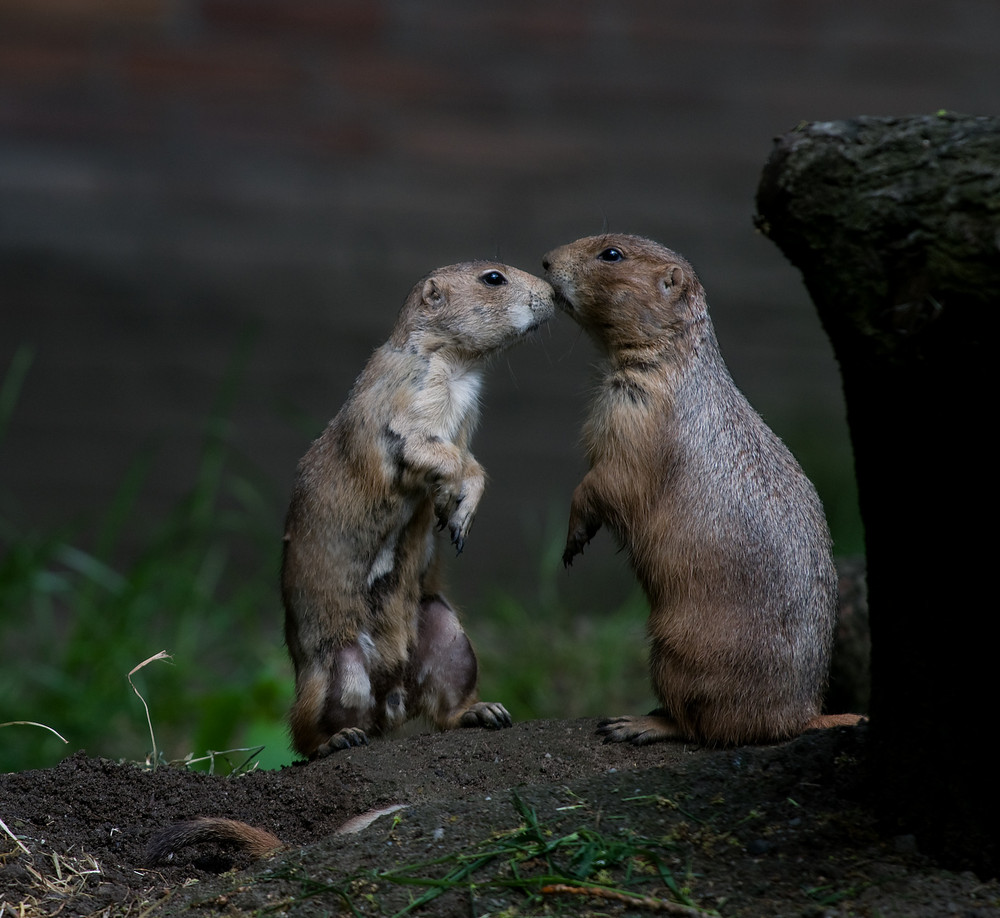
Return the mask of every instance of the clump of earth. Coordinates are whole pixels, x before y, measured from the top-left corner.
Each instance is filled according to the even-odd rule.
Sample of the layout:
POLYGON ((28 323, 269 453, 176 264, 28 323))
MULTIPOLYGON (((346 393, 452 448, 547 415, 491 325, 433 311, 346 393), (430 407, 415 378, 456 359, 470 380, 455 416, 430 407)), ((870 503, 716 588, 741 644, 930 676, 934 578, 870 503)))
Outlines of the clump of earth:
POLYGON ((0 915, 200 915, 210 914, 353 915, 565 915, 716 914, 723 916, 1000 916, 1000 884, 944 869, 922 854, 913 838, 880 827, 867 797, 867 726, 811 732, 781 745, 718 750, 670 742, 644 747, 600 743, 594 720, 522 722, 507 730, 461 730, 379 740, 311 763, 226 777, 113 762, 78 753, 49 769, 0 775, 0 868, 0 915), (275 855, 258 859, 216 843, 189 846, 155 867, 145 863, 145 846, 160 827, 201 816, 223 816, 265 828, 285 843, 275 855))

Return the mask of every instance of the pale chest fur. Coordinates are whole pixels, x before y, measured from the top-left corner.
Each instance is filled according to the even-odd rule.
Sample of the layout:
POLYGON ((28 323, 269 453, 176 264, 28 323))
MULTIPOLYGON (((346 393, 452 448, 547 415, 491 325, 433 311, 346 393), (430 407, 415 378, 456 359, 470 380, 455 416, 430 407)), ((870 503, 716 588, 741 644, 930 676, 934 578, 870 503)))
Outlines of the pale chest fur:
POLYGON ((478 418, 479 398, 482 382, 482 374, 479 368, 465 365, 433 355, 430 359, 425 383, 414 397, 412 407, 413 413, 425 427, 428 435, 439 437, 443 440, 454 442, 462 432, 471 430, 478 418))

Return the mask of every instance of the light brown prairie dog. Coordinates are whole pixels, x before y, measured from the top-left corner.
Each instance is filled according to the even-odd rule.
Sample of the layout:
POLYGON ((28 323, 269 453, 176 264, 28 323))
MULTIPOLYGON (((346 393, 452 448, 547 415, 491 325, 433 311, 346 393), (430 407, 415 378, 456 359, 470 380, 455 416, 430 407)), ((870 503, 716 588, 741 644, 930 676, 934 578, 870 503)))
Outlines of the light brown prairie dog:
POLYGON ((508 727, 511 717, 502 704, 477 701, 477 659, 454 611, 442 595, 435 557, 434 523, 449 529, 453 544, 461 552, 485 485, 485 473, 468 448, 477 417, 482 371, 489 358, 518 341, 549 318, 554 310, 552 290, 546 282, 512 267, 492 262, 471 262, 440 268, 418 283, 409 294, 388 341, 376 350, 357 380, 345 404, 301 460, 286 522, 282 576, 286 642, 295 668, 296 697, 290 713, 292 741, 299 754, 312 757, 360 743, 419 715, 443 729, 459 726, 508 727))
POLYGON ((573 494, 564 563, 570 564, 603 524, 619 539, 648 598, 651 679, 662 707, 648 716, 612 718, 600 727, 608 740, 642 743, 675 738, 715 745, 766 742, 792 737, 808 727, 857 722, 857 716, 819 717, 837 612, 837 583, 827 525, 818 495, 789 451, 752 408, 732 380, 720 354, 702 286, 689 263, 662 245, 638 236, 606 235, 580 239, 543 256, 545 275, 556 291, 557 304, 586 330, 605 356, 604 372, 582 435, 591 467, 573 494))

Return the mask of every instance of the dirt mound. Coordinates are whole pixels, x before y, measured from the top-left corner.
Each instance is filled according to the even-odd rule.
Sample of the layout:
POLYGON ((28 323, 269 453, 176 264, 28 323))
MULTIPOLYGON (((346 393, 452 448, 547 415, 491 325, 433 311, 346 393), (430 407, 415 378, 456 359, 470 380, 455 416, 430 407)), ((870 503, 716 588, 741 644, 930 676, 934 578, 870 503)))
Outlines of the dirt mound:
POLYGON ((672 743, 648 747, 603 745, 593 737, 595 720, 526 723, 498 732, 473 730, 410 736, 336 754, 323 761, 225 779, 168 767, 152 771, 77 754, 48 770, 0 775, 0 818, 16 837, 0 832, 0 914, 24 907, 26 914, 49 915, 201 914, 203 905, 230 915, 272 908, 283 914, 392 914, 404 908, 433 915, 580 913, 624 914, 696 907, 724 915, 1000 915, 1000 885, 938 869, 920 855, 909 837, 882 837, 864 801, 866 728, 813 732, 782 746, 712 751, 672 743), (275 857, 257 861, 217 845, 186 848, 167 863, 150 869, 144 862, 144 848, 156 829, 179 820, 217 814, 269 829, 287 844, 275 857), (334 834, 348 819, 398 804, 407 805, 351 835, 334 834))

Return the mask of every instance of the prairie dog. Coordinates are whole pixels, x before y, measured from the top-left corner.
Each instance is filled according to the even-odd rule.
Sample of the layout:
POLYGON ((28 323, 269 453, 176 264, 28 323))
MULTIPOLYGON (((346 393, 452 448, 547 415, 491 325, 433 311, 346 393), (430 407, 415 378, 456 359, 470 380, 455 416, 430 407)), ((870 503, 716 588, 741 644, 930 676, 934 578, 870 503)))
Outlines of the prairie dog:
MULTIPOLYGON (((145 850, 145 862, 152 866, 167 860, 185 847, 193 844, 212 843, 227 845, 255 859, 270 856, 287 847, 279 838, 269 831, 233 819, 217 817, 200 817, 195 819, 174 824, 158 831, 150 840, 145 850)), ((392 804, 364 812, 349 819, 336 830, 335 835, 357 834, 381 817, 406 808, 407 804, 392 804)))
POLYGON ((315 757, 359 743, 422 715, 442 729, 464 726, 504 727, 511 723, 504 705, 477 701, 478 661, 454 611, 443 596, 435 556, 434 526, 447 527, 457 551, 462 551, 485 485, 485 473, 468 448, 477 417, 482 371, 489 358, 526 336, 554 313, 553 294, 547 282, 514 268, 491 262, 469 262, 441 268, 413 286, 387 342, 373 353, 342 408, 300 461, 286 522, 281 582, 285 614, 285 638, 296 672, 296 697, 289 716, 293 746, 301 755, 315 757))
POLYGON ((604 235, 581 239, 545 254, 542 264, 559 306, 588 333, 605 356, 604 372, 582 435, 591 468, 573 493, 564 562, 569 565, 604 524, 624 547, 649 602, 650 677, 662 707, 647 716, 613 718, 599 727, 607 740, 641 743, 682 738, 710 745, 771 742, 797 735, 808 727, 857 722, 857 716, 819 717, 837 613, 837 581, 826 520, 817 493, 789 451, 748 403, 731 378, 720 354, 701 284, 688 261, 654 241, 631 235, 604 235))
POLYGON ((248 854, 255 859, 275 853, 284 846, 278 837, 267 831, 237 820, 215 817, 202 817, 197 819, 177 823, 159 831, 151 840, 145 851, 145 862, 152 866, 165 860, 186 846, 204 842, 227 844, 248 854))

